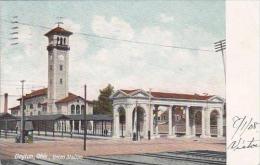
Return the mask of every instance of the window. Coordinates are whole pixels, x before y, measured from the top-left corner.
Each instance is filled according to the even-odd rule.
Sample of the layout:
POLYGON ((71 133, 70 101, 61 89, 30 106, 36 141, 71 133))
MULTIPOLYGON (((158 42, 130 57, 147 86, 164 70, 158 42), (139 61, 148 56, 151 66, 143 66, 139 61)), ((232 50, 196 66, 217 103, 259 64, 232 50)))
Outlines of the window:
POLYGON ((61 38, 60 40, 60 44, 63 45, 63 39, 61 38))
POLYGON ((64 45, 66 45, 66 38, 64 38, 64 45))
POLYGON ((71 105, 71 114, 75 114, 75 105, 71 105))
POLYGON ((81 114, 83 114, 85 109, 85 106, 83 104, 81 107, 81 114))
POLYGON ((37 107, 38 106, 39 109, 41 107, 41 103, 38 103, 37 107))
POLYGON ((60 65, 60 71, 64 70, 63 69, 63 65, 60 65))
POLYGON ((30 104, 30 109, 33 109, 33 104, 30 104))
POLYGON ((45 107, 43 107, 43 112, 46 112, 47 110, 47 108, 45 107))
POLYGON ((60 84, 64 83, 63 82, 62 78, 61 80, 60 78, 60 84))
POLYGON ((76 114, 80 114, 80 106, 78 104, 76 107, 76 114))
POLYGON ((53 70, 53 66, 51 64, 50 66, 50 70, 53 70))
POLYGON ((59 43, 59 37, 57 37, 57 46, 59 43))

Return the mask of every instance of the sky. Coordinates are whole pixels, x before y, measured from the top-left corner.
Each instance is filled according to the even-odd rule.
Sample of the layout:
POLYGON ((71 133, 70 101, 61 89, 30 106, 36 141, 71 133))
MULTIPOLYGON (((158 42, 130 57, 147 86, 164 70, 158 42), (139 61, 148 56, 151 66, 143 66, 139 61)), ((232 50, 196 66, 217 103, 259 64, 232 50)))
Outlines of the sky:
MULTIPOLYGON (((109 83, 113 85, 115 89, 140 89, 165 92, 200 94, 207 93, 225 97, 225 89, 224 68, 221 53, 214 53, 214 43, 225 38, 225 1, 209 1, 203 0, 199 1, 156 1, 148 0, 136 1, 132 0, 124 1, 117 0, 113 1, 98 0, 100 1, 13 1, 0 1, 0 44, 1 66, 1 96, 5 93, 9 93, 9 108, 19 103, 15 100, 21 95, 21 85, 20 80, 25 79, 25 93, 47 86, 47 38, 43 35, 50 30, 38 26, 18 25, 18 45, 11 45, 14 41, 10 40, 14 25, 9 22, 16 20, 24 23, 54 28, 59 20, 57 17, 63 17, 61 26, 74 33, 70 38, 69 69, 69 91, 83 96, 83 85, 88 84, 87 99, 97 99, 100 89, 104 88, 109 83), (78 33, 84 33, 123 40, 127 40, 150 43, 155 45, 133 43, 81 35, 78 33), (159 46, 157 45, 174 46, 199 49, 202 51, 159 46), (18 16, 17 20, 13 16, 18 16)), ((3 104, 3 96, 0 103, 3 104)), ((3 106, 1 104, 0 113, 3 106)))

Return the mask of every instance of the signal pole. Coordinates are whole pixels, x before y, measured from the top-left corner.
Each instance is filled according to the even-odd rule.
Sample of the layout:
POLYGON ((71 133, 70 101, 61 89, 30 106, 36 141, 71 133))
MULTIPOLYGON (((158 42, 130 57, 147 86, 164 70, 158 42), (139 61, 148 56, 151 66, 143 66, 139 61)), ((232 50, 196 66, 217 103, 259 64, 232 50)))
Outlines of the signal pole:
POLYGON ((219 41, 214 43, 215 45, 215 51, 217 52, 221 51, 222 55, 222 59, 224 68, 225 82, 226 80, 226 67, 225 60, 224 51, 226 48, 226 40, 224 39, 225 40, 221 40, 219 41))
POLYGON ((24 91, 24 84, 25 80, 21 80, 22 86, 22 95, 20 109, 21 107, 21 137, 20 142, 23 143, 24 143, 24 98, 23 97, 24 93, 23 95, 24 91))
POLYGON ((87 86, 85 83, 84 88, 84 105, 85 107, 83 112, 84 118, 84 148, 83 146, 85 152, 86 150, 86 114, 87 102, 86 98, 87 100, 87 86))

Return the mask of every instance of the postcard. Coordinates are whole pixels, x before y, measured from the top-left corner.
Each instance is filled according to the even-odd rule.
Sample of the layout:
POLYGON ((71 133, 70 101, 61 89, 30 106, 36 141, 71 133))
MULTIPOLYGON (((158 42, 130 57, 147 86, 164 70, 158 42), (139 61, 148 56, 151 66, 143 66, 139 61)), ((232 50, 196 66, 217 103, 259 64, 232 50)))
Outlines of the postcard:
POLYGON ((260 148, 259 81, 259 30, 260 14, 258 1, 218 1, 200 0, 171 1, 102 0, 98 1, 0 1, 0 164, 35 164, 39 165, 54 164, 66 165, 81 164, 176 165, 207 165, 242 164, 259 165, 260 148))

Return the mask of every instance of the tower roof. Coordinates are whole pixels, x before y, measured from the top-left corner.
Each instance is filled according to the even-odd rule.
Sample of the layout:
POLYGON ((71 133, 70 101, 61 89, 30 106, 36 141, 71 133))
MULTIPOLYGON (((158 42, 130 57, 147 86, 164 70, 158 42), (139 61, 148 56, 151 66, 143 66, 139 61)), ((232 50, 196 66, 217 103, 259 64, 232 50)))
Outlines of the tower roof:
POLYGON ((71 32, 66 30, 65 29, 58 26, 58 27, 55 28, 46 33, 45 36, 47 36, 47 37, 51 35, 57 34, 66 35, 64 36, 69 36, 74 33, 71 32))

